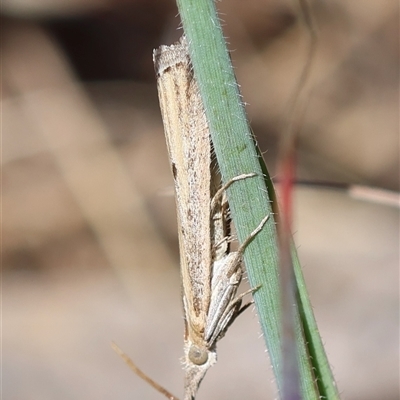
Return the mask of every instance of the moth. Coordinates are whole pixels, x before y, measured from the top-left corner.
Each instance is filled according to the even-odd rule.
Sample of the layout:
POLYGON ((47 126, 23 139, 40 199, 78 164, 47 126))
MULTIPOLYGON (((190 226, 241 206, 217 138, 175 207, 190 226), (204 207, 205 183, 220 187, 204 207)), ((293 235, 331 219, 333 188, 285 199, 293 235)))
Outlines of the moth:
POLYGON ((243 273, 241 263, 242 255, 247 245, 262 228, 267 221, 268 215, 235 252, 230 251, 229 219, 229 208, 226 196, 226 188, 238 180, 249 178, 256 174, 243 174, 222 185, 217 163, 213 154, 211 138, 203 104, 193 72, 186 39, 184 35, 176 44, 169 46, 162 46, 154 51, 153 58, 157 80, 158 94, 174 183, 179 235, 180 263, 184 317, 184 357, 183 362, 185 374, 185 400, 191 400, 195 398, 199 386, 208 369, 216 363, 216 345, 234 320, 250 303, 242 306, 242 297, 254 290, 236 296, 238 286, 241 281, 243 273))

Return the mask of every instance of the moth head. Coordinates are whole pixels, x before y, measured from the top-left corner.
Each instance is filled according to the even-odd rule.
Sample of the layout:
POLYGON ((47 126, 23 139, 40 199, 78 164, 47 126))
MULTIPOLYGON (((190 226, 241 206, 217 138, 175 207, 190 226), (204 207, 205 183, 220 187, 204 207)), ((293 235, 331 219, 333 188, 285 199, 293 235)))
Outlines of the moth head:
POLYGON ((196 344, 190 341, 185 341, 185 357, 184 361, 185 379, 185 399, 195 399, 198 388, 203 378, 207 371, 216 361, 216 357, 215 348, 208 348, 200 342, 201 343, 196 344))

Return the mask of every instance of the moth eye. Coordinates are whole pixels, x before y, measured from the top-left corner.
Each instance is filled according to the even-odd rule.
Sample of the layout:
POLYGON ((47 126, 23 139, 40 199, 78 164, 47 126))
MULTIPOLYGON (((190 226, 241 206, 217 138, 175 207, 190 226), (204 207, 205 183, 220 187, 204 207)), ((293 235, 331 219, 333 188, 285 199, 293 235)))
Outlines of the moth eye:
POLYGON ((208 352, 204 349, 199 348, 198 346, 192 345, 189 351, 188 358, 189 356, 190 361, 197 365, 202 365, 206 363, 208 359, 208 352))

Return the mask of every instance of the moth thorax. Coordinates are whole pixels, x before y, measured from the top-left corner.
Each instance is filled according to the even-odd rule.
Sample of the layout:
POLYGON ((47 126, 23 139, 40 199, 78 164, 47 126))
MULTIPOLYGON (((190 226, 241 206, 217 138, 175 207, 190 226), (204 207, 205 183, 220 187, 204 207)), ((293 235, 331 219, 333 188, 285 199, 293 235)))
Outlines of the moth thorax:
POLYGON ((188 357, 191 362, 197 365, 202 365, 206 363, 208 359, 208 352, 205 348, 201 348, 195 345, 191 345, 191 346, 189 350, 188 357))

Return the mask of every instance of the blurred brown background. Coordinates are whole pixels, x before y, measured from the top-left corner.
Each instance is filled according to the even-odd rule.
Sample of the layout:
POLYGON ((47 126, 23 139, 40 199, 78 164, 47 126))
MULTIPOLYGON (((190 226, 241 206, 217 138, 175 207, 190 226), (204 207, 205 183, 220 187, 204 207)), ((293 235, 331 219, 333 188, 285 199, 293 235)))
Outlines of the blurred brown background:
MULTIPOLYGON (((178 396, 182 395, 182 321, 174 198, 168 194, 172 185, 158 104, 151 56, 153 47, 171 43, 179 37, 177 11, 172 1, 48 0, 2 0, 2 8, 2 326, 3 399, 157 399, 162 397, 133 374, 109 347, 112 340, 125 350, 144 370, 178 396)), ((299 188, 296 193, 296 240, 321 333, 343 398, 348 400, 399 399, 398 321, 399 213, 395 207, 353 199, 345 193, 324 189, 299 188)), ((313 15, 318 27, 318 48, 307 90, 307 108, 299 138, 299 177, 361 184, 399 191, 398 3, 394 0, 332 1, 311 1, 313 15)), ((285 123, 288 103, 306 60, 309 35, 298 18, 297 2, 277 0, 224 0, 218 3, 238 78, 254 130, 272 176, 275 169, 277 145, 285 123)), ((203 382, 198 399, 276 399, 276 390, 254 309, 242 315, 219 345, 219 361, 203 382)))

